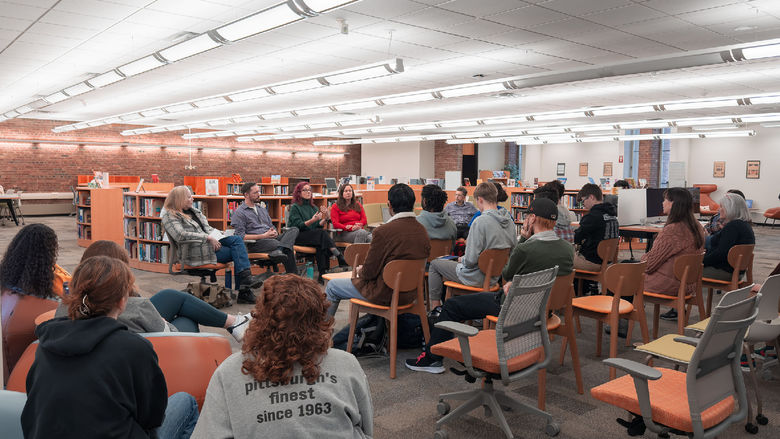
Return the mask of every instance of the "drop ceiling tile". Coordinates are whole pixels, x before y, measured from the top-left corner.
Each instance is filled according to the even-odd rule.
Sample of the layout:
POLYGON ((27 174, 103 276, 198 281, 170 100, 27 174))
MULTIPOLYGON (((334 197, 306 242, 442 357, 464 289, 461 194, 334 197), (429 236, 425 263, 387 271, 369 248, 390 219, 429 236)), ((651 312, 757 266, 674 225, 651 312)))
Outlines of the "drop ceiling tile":
POLYGON ((590 57, 609 55, 609 51, 586 45, 568 42, 563 40, 554 39, 533 44, 532 46, 535 52, 541 53, 562 58, 581 60, 590 57))
POLYGON ((737 42, 733 39, 722 36, 702 28, 692 26, 674 31, 669 31, 662 33, 647 35, 647 38, 685 50, 694 50, 733 44, 737 42))
POLYGON ((56 10, 111 19, 122 19, 127 17, 138 10, 140 8, 131 6, 119 4, 113 2, 100 0, 63 0, 57 3, 56 10))
POLYGON ((506 62, 531 66, 538 66, 562 61, 567 60, 562 58, 544 54, 529 50, 529 51, 518 49, 502 49, 480 54, 481 57, 497 60, 502 60, 506 62))
POLYGON ((79 28, 100 31, 107 29, 117 22, 110 19, 80 14, 54 9, 43 16, 40 20, 41 22, 79 28))
POLYGON ((514 46, 533 44, 542 41, 548 41, 552 39, 550 37, 537 32, 526 30, 514 30, 512 31, 501 34, 492 35, 489 37, 484 38, 484 40, 498 44, 514 46))
POLYGON ((70 40, 81 41, 86 40, 96 35, 97 31, 93 30, 42 22, 36 22, 27 31, 26 33, 33 33, 41 35, 42 37, 63 38, 70 40))
POLYGON ((707 9, 695 12, 680 14, 677 17, 690 23, 700 26, 716 25, 742 19, 749 19, 754 18, 758 15, 756 10, 750 7, 746 4, 733 4, 724 6, 707 9))
POLYGON ((25 4, 8 2, 2 2, 0 5, 0 16, 25 20, 36 20, 47 11, 48 8, 34 6, 25 4))
MULTIPOLYGON (((402 0, 394 0, 392 1, 366 1, 358 2, 352 5, 347 6, 345 9, 349 11, 364 14, 373 17, 385 19, 392 19, 413 13, 420 13, 430 8, 429 6, 416 1, 402 0)), ((336 10, 331 13, 336 13, 336 10)))
POLYGON ((690 29, 696 27, 675 17, 660 17, 662 18, 651 19, 639 22, 618 26, 615 27, 624 32, 635 35, 644 36, 661 33, 672 32, 676 32, 682 29, 690 29))
POLYGON ((198 19, 177 14, 169 13, 147 9, 142 9, 127 19, 126 22, 134 24, 140 24, 151 27, 155 27, 177 31, 190 31, 200 33, 209 30, 212 26, 208 24, 204 25, 203 20, 198 19))
POLYGON ((442 31, 395 22, 388 21, 364 27, 353 33, 360 35, 369 35, 390 40, 391 38, 394 45, 397 41, 433 47, 459 42, 467 40, 467 38, 442 31), (392 30, 392 37, 389 35, 392 30))
POLYGON ((429 8, 423 10, 397 17, 393 20, 396 21, 417 26, 445 31, 449 31, 451 26, 474 20, 472 16, 436 8, 429 8))
POLYGON ((764 30, 759 29, 748 33, 743 34, 739 35, 733 34, 730 36, 735 40, 741 43, 745 43, 762 41, 780 38, 776 29, 764 30))
POLYGON ((569 19, 553 22, 531 27, 532 30, 543 34, 561 38, 577 37, 583 33, 597 32, 609 30, 610 29, 602 25, 577 18, 569 19))
POLYGON ((780 2, 773 0, 755 0, 751 2, 751 6, 755 8, 759 11, 765 13, 776 15, 780 15, 780 2))
POLYGON ((763 15, 755 15, 747 19, 741 19, 722 23, 705 26, 706 28, 721 34, 742 38, 749 36, 755 32, 775 30, 780 28, 780 18, 769 15, 761 14, 763 15))
POLYGON ((515 9, 527 5, 523 2, 518 0, 492 0, 488 2, 476 2, 469 0, 456 0, 447 2, 441 2, 438 7, 447 10, 477 17, 484 17, 515 9))
POLYGON ((379 23, 385 21, 384 19, 361 13, 351 11, 345 8, 343 8, 328 13, 306 19, 307 22, 339 29, 341 26, 340 19, 345 21, 350 31, 358 30, 362 27, 379 23))
POLYGON ((567 15, 537 6, 532 5, 486 17, 488 20, 519 28, 528 28, 542 24, 561 20, 569 18, 567 15))
POLYGON ((489 39, 492 35, 505 33, 514 30, 512 27, 490 21, 478 19, 451 26, 448 32, 471 38, 485 39, 489 39))
POLYGON ((33 21, 31 20, 6 17, 0 15, 0 30, 16 31, 17 36, 19 32, 24 31, 33 21))
POLYGON ((688 0, 684 1, 674 0, 647 0, 643 5, 663 12, 669 14, 673 15, 716 7, 731 4, 737 3, 744 0, 688 0))
POLYGON ((448 50, 462 54, 471 55, 506 48, 503 46, 476 40, 469 40, 467 41, 445 45, 440 47, 441 49, 448 50))
POLYGON ((581 18, 594 22, 613 27, 660 17, 665 16, 663 12, 648 8, 640 4, 632 4, 627 6, 609 9, 585 15, 581 18))
POLYGON ((551 0, 544 3, 540 6, 574 16, 581 16, 590 13, 625 6, 632 2, 629 0, 599 0, 581 1, 559 0, 551 0))
POLYGON ((608 31, 584 34, 578 37, 577 41, 581 43, 607 50, 633 56, 644 57, 651 56, 647 53, 651 51, 654 55, 678 53, 679 49, 660 43, 648 38, 632 35, 625 31, 609 30, 608 31))
POLYGON ((149 9, 177 15, 184 15, 201 19, 211 20, 215 15, 225 11, 225 6, 201 0, 186 0, 186 8, 183 8, 180 0, 157 0, 147 7, 149 9))

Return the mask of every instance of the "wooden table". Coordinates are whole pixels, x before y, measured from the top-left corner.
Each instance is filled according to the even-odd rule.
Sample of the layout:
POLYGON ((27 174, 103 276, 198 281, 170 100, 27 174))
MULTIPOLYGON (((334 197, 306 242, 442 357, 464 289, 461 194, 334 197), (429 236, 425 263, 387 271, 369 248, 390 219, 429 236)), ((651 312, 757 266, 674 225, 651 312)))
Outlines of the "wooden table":
MULTIPOLYGON (((647 239, 646 253, 651 250, 655 237, 663 228, 663 224, 657 225, 642 225, 620 226, 619 229, 619 236, 627 238, 634 238, 647 239)), ((631 260, 634 260, 633 254, 633 250, 631 247, 631 243, 629 240, 629 248, 631 255, 631 260)))

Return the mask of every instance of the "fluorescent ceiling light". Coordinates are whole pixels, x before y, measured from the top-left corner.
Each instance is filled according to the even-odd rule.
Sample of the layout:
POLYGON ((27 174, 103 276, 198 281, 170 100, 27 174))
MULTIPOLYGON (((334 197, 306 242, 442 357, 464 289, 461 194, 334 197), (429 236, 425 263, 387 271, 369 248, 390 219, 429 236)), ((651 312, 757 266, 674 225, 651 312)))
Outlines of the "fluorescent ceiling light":
POLYGON ((206 108, 226 104, 229 102, 225 98, 220 96, 221 97, 210 98, 194 101, 192 104, 198 108, 206 108))
POLYGON ((753 123, 764 122, 780 121, 780 113, 769 113, 767 114, 757 114, 745 115, 739 116, 739 119, 744 122, 749 122, 753 123))
POLYGON ((497 83, 487 84, 444 90, 438 91, 443 97, 448 98, 495 92, 507 90, 506 89, 503 83, 497 83))
POLYGON ((593 116, 619 115, 626 114, 639 113, 650 112, 655 111, 652 105, 639 105, 635 106, 631 106, 613 108, 597 109, 592 110, 593 116))
POLYGON ((780 95, 773 96, 769 96, 753 97, 749 98, 751 104, 757 105, 762 104, 769 104, 780 103, 780 95))
POLYGON ((329 113, 332 111, 329 107, 316 107, 318 108, 313 108, 301 110, 296 110, 295 113, 299 116, 313 115, 329 113))
POLYGON ((96 76, 86 81, 93 87, 98 88, 106 86, 124 79, 125 78, 115 70, 111 70, 107 72, 96 76))
POLYGON ((210 126, 223 126, 231 124, 231 120, 229 119, 223 119, 219 120, 216 120, 208 122, 209 127, 210 126))
POLYGON ((52 104, 63 101, 69 98, 64 93, 60 91, 55 93, 54 93, 43 98, 45 99, 45 100, 51 104, 52 104))
POLYGON ((652 128, 664 128, 670 126, 670 122, 665 120, 660 120, 658 121, 644 121, 622 122, 618 123, 621 129, 629 129, 652 128))
POLYGON ((383 63, 380 65, 372 66, 365 68, 324 76, 324 78, 329 84, 334 85, 342 84, 381 77, 397 73, 403 72, 403 64, 401 59, 395 59, 395 65, 391 65, 392 61, 383 63))
POLYGON ((142 111, 141 114, 142 116, 147 117, 152 117, 159 116, 165 114, 166 114, 166 112, 160 109, 152 109, 154 110, 142 111))
POLYGON ((524 116, 522 117, 504 117, 485 119, 483 124, 489 125, 506 124, 523 123, 528 122, 528 118, 524 116))
POLYGON ((319 13, 325 12, 348 4, 353 3, 360 0, 303 0, 303 3, 312 10, 319 13))
POLYGON ((277 112, 279 113, 275 113, 263 114, 261 117, 265 120, 270 120, 277 119, 286 118, 290 116, 290 112, 277 112))
POLYGON ((217 28, 216 31, 219 36, 230 41, 235 41, 291 23, 304 19, 304 17, 295 12, 288 6, 288 2, 283 2, 249 16, 240 19, 227 25, 217 28))
POLYGON ((735 99, 731 99, 727 100, 720 100, 700 101, 666 104, 662 105, 666 111, 671 111, 693 109, 715 108, 737 106, 738 104, 735 99))
POLYGON ((390 105, 412 103, 427 101, 436 99, 432 93, 422 93, 410 95, 393 97, 381 98, 381 101, 386 105, 390 105))
POLYGON ((279 85, 275 85, 268 87, 277 94, 291 93, 314 89, 316 88, 325 87, 317 78, 289 83, 279 85))
POLYGON ((23 105, 23 106, 17 108, 14 110, 20 114, 20 115, 28 113, 34 111, 31 107, 27 105, 23 105))
POLYGON ((207 51, 216 47, 221 46, 221 44, 212 39, 207 33, 205 33, 198 36, 159 51, 159 54, 169 62, 173 62, 207 51))
POLYGON ((264 88, 255 89, 242 92, 238 92, 233 94, 228 94, 228 96, 232 101, 237 102, 267 97, 273 95, 269 91, 264 88))
POLYGON ((746 130, 742 131, 732 131, 714 132, 702 133, 703 136, 707 138, 713 138, 736 137, 748 137, 753 136, 756 134, 754 130, 746 130))
POLYGON ((166 112, 170 113, 174 113, 178 112, 191 110, 195 107, 190 103, 184 103, 182 104, 177 104, 169 106, 163 107, 166 112))
POLYGON ((85 93, 92 90, 91 86, 84 82, 83 82, 67 88, 62 91, 70 97, 71 97, 85 93))
POLYGON ((780 44, 774 44, 768 45, 742 49, 742 54, 744 58, 750 60, 763 58, 780 56, 780 44))
POLYGON ((375 101, 371 100, 369 101, 365 101, 345 104, 335 105, 334 107, 339 111, 345 111, 361 109, 372 108, 379 105, 375 101))
POLYGON ((259 120, 260 120, 258 116, 244 116, 242 117, 238 117, 232 118, 233 122, 239 124, 244 123, 255 122, 259 120))
POLYGON ((733 123, 729 124, 719 125, 711 125, 695 126, 691 127, 692 130, 697 131, 703 131, 726 130, 732 130, 737 126, 733 123))
POLYGON ((11 111, 4 113, 3 116, 9 119, 12 118, 16 117, 19 115, 21 115, 15 110, 11 110, 11 111))
POLYGON ((545 113, 537 115, 533 115, 533 120, 541 121, 550 120, 568 119, 575 118, 586 117, 585 111, 575 111, 573 112, 557 112, 545 113))
POLYGON ((165 63, 159 60, 154 55, 150 55, 119 67, 118 70, 127 77, 133 76, 156 68, 164 65, 165 63))

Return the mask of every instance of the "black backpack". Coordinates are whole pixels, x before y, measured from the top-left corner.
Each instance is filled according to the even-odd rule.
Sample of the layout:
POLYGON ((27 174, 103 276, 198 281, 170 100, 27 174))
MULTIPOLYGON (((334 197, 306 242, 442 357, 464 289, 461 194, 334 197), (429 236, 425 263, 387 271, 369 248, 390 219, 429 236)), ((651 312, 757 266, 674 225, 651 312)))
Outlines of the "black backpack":
MULTIPOLYGON (((358 357, 388 355, 386 346, 389 336, 388 325, 386 319, 367 313, 358 319, 352 349, 353 354, 358 357)), ((420 319, 416 314, 399 314, 398 319, 398 332, 397 347, 401 349, 419 348, 423 346, 424 340, 420 319)), ((349 324, 333 335, 333 347, 337 349, 346 350, 349 331, 349 324)))

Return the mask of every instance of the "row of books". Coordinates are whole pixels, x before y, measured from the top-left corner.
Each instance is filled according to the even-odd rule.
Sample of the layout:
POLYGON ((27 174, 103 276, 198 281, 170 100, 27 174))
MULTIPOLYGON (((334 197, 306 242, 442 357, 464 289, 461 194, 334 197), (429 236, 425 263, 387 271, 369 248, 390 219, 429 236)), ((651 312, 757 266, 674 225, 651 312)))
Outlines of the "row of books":
POLYGON ((141 223, 142 226, 140 230, 141 238, 151 240, 162 241, 163 237, 162 224, 158 222, 146 221, 141 223))
POLYGON ((265 186, 260 186, 262 196, 263 195, 289 195, 289 187, 286 185, 279 185, 267 186, 263 185, 265 186))
POLYGON ((243 184, 244 183, 231 183, 227 184, 227 195, 242 195, 241 192, 241 188, 243 184))
POLYGON ((513 219, 516 223, 524 221, 528 214, 528 211, 521 208, 516 207, 512 207, 511 214, 513 219))
POLYGON ((141 198, 139 201, 139 216, 155 217, 159 217, 164 203, 164 200, 160 198, 141 198))
POLYGON ((576 195, 564 194, 561 202, 566 208, 570 210, 577 209, 584 209, 582 202, 577 202, 576 195))
POLYGON ((517 193, 513 193, 511 196, 511 206, 529 207, 528 206, 533 198, 533 194, 517 193))
POLYGON ((76 204, 83 205, 91 205, 91 196, 90 192, 86 191, 78 191, 76 197, 76 204))
POLYGON ((91 239, 91 226, 87 225, 78 224, 77 227, 77 235, 79 239, 91 239))
POLYGON ((145 262, 168 263, 168 252, 169 246, 166 244, 140 243, 137 248, 138 250, 138 260, 145 262))
POLYGON ((130 216, 134 216, 135 214, 135 197, 133 196, 124 196, 123 199, 123 204, 124 214, 130 216))
POLYGON ((124 235, 128 237, 137 237, 137 223, 136 219, 132 218, 124 218, 124 235))
POLYGON ((87 223, 91 222, 91 209, 89 208, 78 208, 77 213, 77 221, 83 223, 87 223))

